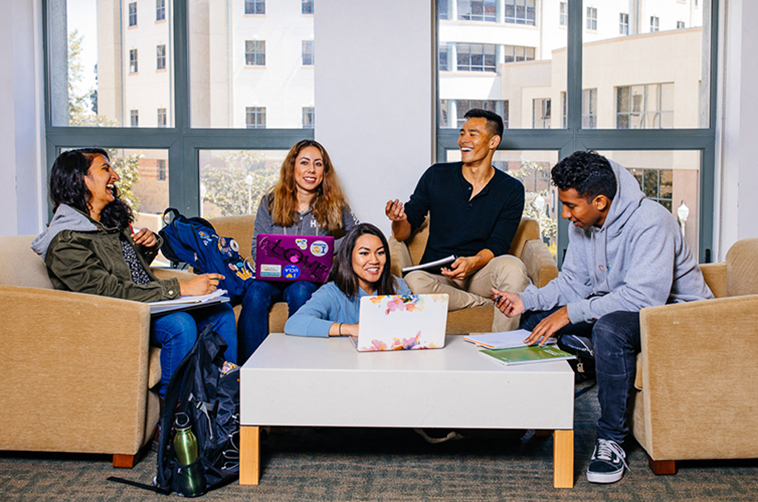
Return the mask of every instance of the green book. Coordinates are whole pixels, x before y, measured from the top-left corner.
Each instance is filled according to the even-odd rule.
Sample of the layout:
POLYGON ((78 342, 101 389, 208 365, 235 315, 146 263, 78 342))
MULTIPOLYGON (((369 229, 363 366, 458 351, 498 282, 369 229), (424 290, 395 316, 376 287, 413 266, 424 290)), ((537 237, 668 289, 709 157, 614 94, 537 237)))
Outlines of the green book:
POLYGON ((493 349, 484 349, 479 351, 505 365, 510 365, 532 363, 561 360, 575 359, 575 356, 567 352, 561 350, 553 346, 525 346, 525 347, 491 350, 493 349))

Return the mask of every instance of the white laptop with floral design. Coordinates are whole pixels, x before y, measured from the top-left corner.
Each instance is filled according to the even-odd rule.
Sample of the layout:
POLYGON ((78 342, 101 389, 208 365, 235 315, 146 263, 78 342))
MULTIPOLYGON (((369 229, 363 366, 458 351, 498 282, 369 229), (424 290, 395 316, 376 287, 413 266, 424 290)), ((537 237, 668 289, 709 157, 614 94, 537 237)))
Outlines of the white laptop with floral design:
POLYGON ((350 338, 359 351, 381 351, 444 348, 449 296, 445 294, 424 294, 422 295, 394 295, 361 297, 359 320, 359 336, 350 338))

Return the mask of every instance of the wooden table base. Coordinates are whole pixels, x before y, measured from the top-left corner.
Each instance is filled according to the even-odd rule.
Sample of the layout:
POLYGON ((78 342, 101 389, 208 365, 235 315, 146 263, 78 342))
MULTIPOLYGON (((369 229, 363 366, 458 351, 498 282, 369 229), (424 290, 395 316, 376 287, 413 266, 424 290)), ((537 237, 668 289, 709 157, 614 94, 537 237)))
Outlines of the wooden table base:
MULTIPOLYGON (((554 483, 554 488, 572 488, 574 483, 574 435, 573 430, 554 430, 553 434, 554 442, 554 457, 553 461, 554 483)), ((259 485, 260 475, 260 426, 242 426, 240 433, 240 485, 259 485)))

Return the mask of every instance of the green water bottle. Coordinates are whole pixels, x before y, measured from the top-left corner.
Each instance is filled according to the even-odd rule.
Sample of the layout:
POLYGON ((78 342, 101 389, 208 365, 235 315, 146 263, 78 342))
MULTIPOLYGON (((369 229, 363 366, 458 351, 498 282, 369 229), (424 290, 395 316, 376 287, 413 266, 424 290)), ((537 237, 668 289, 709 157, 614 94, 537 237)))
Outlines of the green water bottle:
POLYGON ((203 494, 205 487, 203 467, 201 462, 195 462, 198 458, 198 445, 196 437, 192 431, 189 417, 186 413, 180 412, 175 415, 175 425, 176 431, 173 443, 179 467, 177 474, 179 477, 179 491, 186 497, 195 497, 203 494))

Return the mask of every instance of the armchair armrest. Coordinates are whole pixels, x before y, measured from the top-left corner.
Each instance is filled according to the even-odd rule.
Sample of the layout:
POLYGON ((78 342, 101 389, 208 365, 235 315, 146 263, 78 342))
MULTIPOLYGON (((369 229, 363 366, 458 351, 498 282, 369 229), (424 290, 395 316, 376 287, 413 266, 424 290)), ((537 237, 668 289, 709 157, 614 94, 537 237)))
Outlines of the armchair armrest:
POLYGON ((4 307, 3 329, 0 339, 4 347, 4 363, 0 378, 0 387, 10 390, 0 395, 0 406, 4 411, 0 416, 0 450, 19 450, 135 454, 143 443, 146 418, 150 313, 148 304, 97 296, 53 290, 0 285, 0 302, 4 307))
POLYGON ((645 413, 644 424, 647 445, 643 445, 654 460, 714 459, 719 458, 752 458, 758 450, 758 436, 744 432, 758 428, 758 396, 752 384, 758 377, 758 294, 646 308, 640 312, 641 327, 643 400, 645 413))
POLYGON ((400 242, 395 239, 394 236, 390 236, 388 240, 390 257, 392 257, 391 269, 390 270, 392 274, 398 277, 402 277, 402 268, 408 267, 414 265, 411 255, 407 246, 404 242, 400 242))
POLYGON ((727 266, 726 262, 720 262, 718 263, 712 263, 700 264, 699 267, 707 284, 716 298, 727 297, 727 266))
POLYGON ((558 269, 554 259, 550 252, 543 242, 539 239, 530 239, 522 246, 522 255, 518 257, 525 263, 527 274, 535 286, 539 288, 543 287, 558 276, 558 269))

